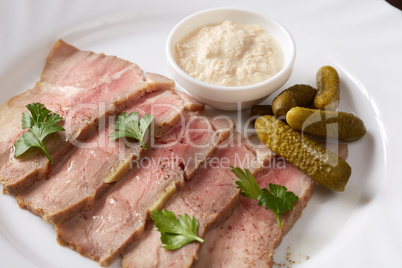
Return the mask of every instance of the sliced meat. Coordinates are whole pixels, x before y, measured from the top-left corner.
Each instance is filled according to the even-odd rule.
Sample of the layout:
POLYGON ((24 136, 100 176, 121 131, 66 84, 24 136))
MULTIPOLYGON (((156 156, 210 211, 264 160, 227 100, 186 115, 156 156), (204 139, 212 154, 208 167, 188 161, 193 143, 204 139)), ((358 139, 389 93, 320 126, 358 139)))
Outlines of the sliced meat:
POLYGON ((40 79, 32 89, 11 99, 0 107, 0 181, 3 185, 4 192, 10 194, 17 194, 28 187, 36 180, 45 178, 51 169, 50 163, 46 156, 38 150, 33 149, 18 158, 14 158, 14 144, 25 131, 21 128, 21 115, 26 110, 25 105, 30 103, 41 102, 50 110, 61 115, 64 119, 61 123, 66 130, 49 136, 45 140, 45 146, 55 162, 59 161, 71 147, 70 141, 87 139, 93 131, 95 126, 107 115, 119 112, 126 106, 146 93, 162 89, 173 88, 174 84, 172 80, 153 74, 147 74, 148 80, 137 65, 115 57, 79 50, 59 40, 50 53, 40 79))
MULTIPOLYGON (((18 204, 22 208, 27 209, 40 216, 48 223, 57 223, 63 221, 83 209, 88 209, 92 207, 95 200, 109 184, 103 181, 116 181, 128 172, 133 161, 138 161, 145 151, 138 142, 126 145, 128 141, 123 139, 111 141, 109 134, 114 131, 112 121, 108 127, 101 131, 86 143, 82 144, 56 165, 49 175, 47 180, 42 180, 35 183, 17 197, 18 204)), ((124 111, 128 113, 137 112, 142 116, 147 113, 155 115, 154 127, 160 136, 162 129, 166 130, 179 122, 184 116, 184 112, 189 99, 184 100, 173 91, 167 90, 147 94, 134 103, 130 108, 124 111)), ((204 107, 199 105, 192 108, 202 109, 204 107)))
POLYGON ((186 109, 193 110, 193 109, 197 109, 197 106, 202 105, 204 105, 194 100, 191 96, 186 93, 179 91, 176 92, 185 100, 186 105, 186 109))
POLYGON ((182 111, 190 111, 195 112, 204 110, 205 106, 201 104, 194 99, 188 94, 176 91, 169 90, 157 96, 157 98, 151 99, 145 102, 141 103, 140 109, 143 114, 149 113, 155 115, 155 121, 156 123, 152 125, 152 132, 154 132, 154 137, 159 138, 170 130, 172 126, 176 124, 180 121, 185 119, 185 113, 182 111))
POLYGON ((108 265, 143 231, 149 211, 162 206, 175 191, 177 186, 184 183, 193 175, 197 168, 212 152, 220 141, 227 137, 233 126, 219 122, 212 122, 200 116, 189 116, 185 122, 181 122, 168 133, 158 140, 156 146, 150 148, 148 153, 129 174, 112 186, 95 204, 91 210, 80 212, 68 220, 56 226, 59 244, 68 246, 82 254, 99 262, 101 266, 108 265), (225 125, 227 131, 221 131, 215 127, 225 125))
MULTIPOLYGON (((173 212, 177 215, 182 215, 186 214, 197 219, 199 223, 198 236, 203 237, 206 230, 220 219, 224 219, 231 211, 238 198, 239 192, 235 185, 237 178, 231 171, 231 166, 236 166, 249 169, 252 173, 256 173, 262 169, 264 162, 274 154, 269 154, 267 148, 257 149, 248 147, 240 134, 235 133, 224 146, 220 146, 203 166, 190 182, 176 192, 174 196, 165 204, 164 208, 173 212), (258 156, 265 156, 262 160, 258 156), (258 150, 266 153, 257 153, 258 150)), ((172 251, 164 249, 160 239, 160 234, 157 230, 152 220, 148 221, 144 232, 130 247, 124 254, 123 263, 123 267, 191 267, 201 246, 201 243, 191 243, 177 250, 172 251)))
MULTIPOLYGON (((296 203, 293 210, 284 214, 281 216, 282 228, 278 227, 277 221, 273 212, 262 207, 258 206, 258 201, 246 198, 241 196, 237 208, 227 221, 207 232, 204 238, 205 242, 202 246, 199 257, 199 260, 194 267, 272 267, 273 261, 273 251, 280 243, 283 237, 293 226, 300 217, 304 208, 311 197, 315 188, 316 184, 313 180, 291 164, 278 157, 274 157, 272 162, 257 175, 256 179, 261 188, 268 188, 270 183, 282 185, 297 195, 299 199, 296 203)), ((347 147, 343 144, 339 149, 340 156, 346 158, 347 152, 347 147)))

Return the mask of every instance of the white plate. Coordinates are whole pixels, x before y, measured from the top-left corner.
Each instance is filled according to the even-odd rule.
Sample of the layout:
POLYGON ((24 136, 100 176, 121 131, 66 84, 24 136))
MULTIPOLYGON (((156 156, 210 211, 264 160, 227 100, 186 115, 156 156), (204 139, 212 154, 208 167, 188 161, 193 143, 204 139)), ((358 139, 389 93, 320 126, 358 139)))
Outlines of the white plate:
MULTIPOLYGON (((402 185, 398 171, 402 146, 399 108, 401 104, 402 20, 401 12, 381 0, 279 1, 227 1, 219 1, 219 6, 243 7, 273 16, 284 24, 294 36, 297 47, 297 58, 294 73, 285 87, 298 83, 314 84, 316 70, 323 65, 332 65, 339 71, 342 82, 341 110, 356 113, 366 124, 369 133, 360 141, 350 145, 349 162, 354 170, 344 193, 334 193, 321 188, 317 190, 301 218, 276 251, 274 257, 277 267, 384 267, 395 267, 402 263, 400 251, 402 216, 400 205, 402 185)), ((0 1, 0 101, 5 102, 11 97, 32 87, 39 76, 48 52, 57 39, 61 38, 79 48, 118 56, 136 63, 144 70, 169 75, 165 61, 164 46, 169 30, 186 15, 205 8, 216 7, 215 1, 142 1, 138 4, 127 1, 21 1, 0 1)), ((97 263, 83 257, 71 250, 58 245, 53 227, 45 223, 38 217, 18 208, 14 197, 2 195, 0 199, 0 267, 98 267, 97 263)), ((242 114, 232 114, 241 126, 247 116, 246 112, 242 114)), ((118 260, 111 267, 120 267, 118 260)))

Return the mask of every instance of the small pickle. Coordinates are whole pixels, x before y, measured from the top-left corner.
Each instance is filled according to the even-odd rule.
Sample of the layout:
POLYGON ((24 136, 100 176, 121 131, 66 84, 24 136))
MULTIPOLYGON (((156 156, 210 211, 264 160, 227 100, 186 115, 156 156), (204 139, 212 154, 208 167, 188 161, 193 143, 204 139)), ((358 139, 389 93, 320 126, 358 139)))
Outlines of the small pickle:
POLYGON ((349 113, 342 112, 311 109, 300 107, 294 107, 288 111, 286 118, 286 122, 294 129, 300 132, 314 136, 328 138, 338 139, 345 142, 357 141, 364 136, 366 132, 366 128, 362 120, 354 115, 349 113))
MULTIPOLYGON (((333 67, 329 66, 322 66, 318 71, 316 75, 317 87, 317 93, 314 99, 314 107, 318 109, 336 111, 339 105, 340 91, 340 84, 339 77, 337 71, 333 67)), ((303 106, 302 104, 298 106, 303 106)))
POLYGON ((316 89, 308 85, 301 84, 297 84, 291 87, 290 87, 283 91, 273 100, 272 104, 272 108, 274 115, 278 118, 286 115, 287 111, 293 107, 300 106, 307 106, 312 104, 317 91, 316 89))
POLYGON ((294 130, 285 123, 272 116, 267 115, 260 117, 256 120, 255 127, 259 139, 274 152, 298 168, 306 174, 324 186, 335 191, 343 191, 348 181, 351 174, 351 168, 347 162, 331 151, 322 145, 294 130))

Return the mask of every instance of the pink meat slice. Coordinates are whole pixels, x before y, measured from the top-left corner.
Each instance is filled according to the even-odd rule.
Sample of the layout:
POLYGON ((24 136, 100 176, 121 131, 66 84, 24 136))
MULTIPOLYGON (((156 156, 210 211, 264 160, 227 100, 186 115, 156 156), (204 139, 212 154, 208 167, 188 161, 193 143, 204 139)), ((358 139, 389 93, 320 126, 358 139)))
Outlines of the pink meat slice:
POLYGON ((45 155, 38 150, 31 150, 16 159, 14 157, 14 144, 25 131, 21 129, 21 115, 26 110, 25 105, 36 102, 42 103, 50 110, 61 115, 64 119, 60 124, 67 130, 49 136, 45 141, 45 146, 54 161, 58 161, 71 147, 70 141, 85 139, 89 137, 97 125, 106 115, 119 112, 126 106, 146 93, 162 89, 173 88, 175 83, 171 80, 155 74, 144 75, 142 71, 137 65, 113 56, 108 56, 80 50, 60 40, 54 46, 48 57, 40 79, 32 89, 11 99, 0 107, 0 182, 5 193, 17 194, 28 187, 36 180, 45 178, 51 169, 50 162, 45 155))
MULTIPOLYGON (((208 231, 205 236, 205 242, 202 246, 199 256, 199 260, 194 267, 272 267, 273 263, 273 254, 274 250, 280 243, 283 237, 293 226, 300 217, 304 209, 311 197, 316 186, 316 182, 302 172, 291 164, 278 157, 272 159, 273 163, 256 175, 256 179, 261 188, 268 188, 270 183, 282 185, 297 195, 299 199, 294 206, 293 210, 284 214, 281 216, 282 228, 279 228, 276 217, 273 212, 262 207, 258 206, 258 201, 241 196, 236 209, 226 222, 208 231)), ((346 158, 347 154, 347 145, 340 145, 339 150, 339 156, 346 158)))
MULTIPOLYGON (((61 161, 55 165, 55 167, 50 173, 47 180, 42 180, 35 183, 22 193, 18 195, 17 200, 20 207, 29 210, 42 217, 45 221, 53 224, 65 220, 81 210, 91 208, 95 200, 110 185, 103 180, 108 177, 112 177, 117 180, 128 172, 132 161, 138 161, 145 151, 139 143, 130 143, 126 146, 127 141, 123 139, 111 141, 109 134, 115 131, 111 122, 108 127, 101 131, 86 143, 77 148, 61 161)), ((187 105, 189 99, 183 99, 172 90, 149 93, 145 95, 123 112, 138 112, 141 117, 148 112, 155 116, 154 127, 160 135, 162 130, 172 127, 184 118, 185 107, 191 107, 187 105)), ((203 105, 193 105, 192 108, 202 109, 203 105)))
MULTIPOLYGON (((231 166, 236 166, 249 169, 252 173, 256 173, 261 170, 264 164, 272 155, 265 146, 260 149, 248 146, 245 140, 236 132, 225 145, 216 150, 209 160, 202 167, 192 180, 186 184, 183 188, 179 189, 172 198, 168 200, 164 207, 166 209, 172 211, 177 215, 182 215, 186 214, 197 219, 199 223, 198 236, 203 237, 206 231, 211 225, 215 224, 229 215, 239 196, 239 191, 234 184, 237 178, 231 171, 231 166)), ((197 254, 201 246, 201 243, 191 243, 177 250, 172 251, 164 249, 160 239, 160 235, 151 219, 147 224, 144 232, 130 247, 123 255, 123 267, 190 267, 197 258, 197 254)))
POLYGON ((166 200, 175 190, 177 186, 185 183, 195 172, 200 164, 212 153, 214 149, 223 139, 227 138, 233 126, 223 122, 211 120, 194 115, 190 115, 184 123, 180 122, 170 132, 159 139, 154 147, 149 149, 148 153, 128 175, 114 185, 97 201, 92 209, 87 211, 82 211, 66 221, 56 226, 59 244, 68 246, 81 254, 97 261, 103 266, 108 265, 116 259, 119 255, 143 230, 150 210, 163 205, 166 200), (220 127, 226 127, 227 131, 221 131, 220 127))

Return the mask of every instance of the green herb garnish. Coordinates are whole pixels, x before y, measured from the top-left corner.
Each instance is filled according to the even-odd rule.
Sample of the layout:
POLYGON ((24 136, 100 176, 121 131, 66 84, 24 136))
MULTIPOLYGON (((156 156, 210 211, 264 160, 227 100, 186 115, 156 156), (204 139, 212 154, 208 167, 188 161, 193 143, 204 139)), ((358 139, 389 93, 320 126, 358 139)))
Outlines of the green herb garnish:
POLYGON ((26 105, 26 107, 32 115, 25 111, 22 116, 22 129, 26 129, 29 128, 29 131, 23 134, 17 141, 14 145, 15 147, 15 153, 14 157, 16 158, 25 152, 32 147, 37 147, 41 149, 46 155, 51 163, 53 164, 53 161, 50 156, 45 147, 43 141, 46 136, 52 133, 60 131, 64 131, 66 130, 57 124, 63 119, 60 115, 54 113, 50 113, 51 111, 46 108, 43 104, 39 103, 33 103, 26 105))
POLYGON ((197 236, 198 225, 198 221, 193 217, 191 218, 186 214, 183 216, 180 215, 176 218, 175 214, 171 211, 165 209, 161 210, 157 210, 152 212, 151 217, 154 222, 158 230, 161 234, 161 242, 165 244, 164 248, 170 250, 174 250, 180 248, 185 245, 191 242, 196 241, 203 243, 204 241, 203 239, 197 236))
POLYGON ((140 141, 140 142, 144 149, 147 149, 144 143, 143 139, 145 135, 147 130, 154 118, 154 116, 149 114, 145 114, 139 121, 138 118, 138 112, 132 112, 129 114, 125 113, 121 113, 117 116, 116 121, 114 124, 114 129, 118 131, 112 132, 109 136, 114 140, 123 137, 128 137, 140 141))
POLYGON ((248 169, 243 170, 237 167, 232 167, 231 171, 240 179, 240 181, 236 181, 237 187, 241 190, 241 194, 246 197, 259 201, 258 204, 259 206, 263 206, 267 209, 272 210, 276 217, 279 227, 282 227, 280 218, 281 214, 288 211, 292 211, 294 205, 299 198, 292 192, 288 191, 286 187, 280 185, 269 183, 269 191, 265 188, 261 189, 254 177, 248 169))

